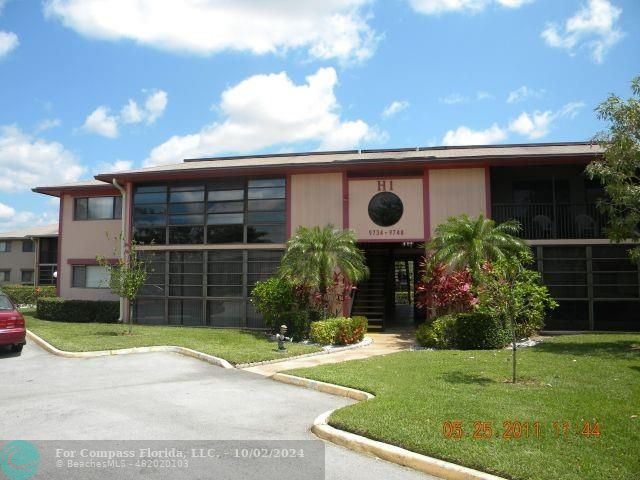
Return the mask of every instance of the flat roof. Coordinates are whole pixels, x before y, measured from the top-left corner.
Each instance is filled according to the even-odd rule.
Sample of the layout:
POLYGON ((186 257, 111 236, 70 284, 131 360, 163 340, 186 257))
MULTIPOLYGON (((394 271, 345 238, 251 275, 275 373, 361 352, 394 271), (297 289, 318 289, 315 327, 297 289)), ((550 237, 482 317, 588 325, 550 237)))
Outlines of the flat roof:
POLYGON ((156 179, 193 174, 201 175, 207 173, 238 172, 238 175, 247 170, 277 170, 319 168, 338 168, 359 165, 377 166, 390 165, 401 163, 405 166, 469 162, 491 159, 500 160, 522 158, 544 158, 579 157, 591 158, 603 154, 603 148, 590 142, 565 142, 558 143, 518 144, 442 147, 423 147, 396 149, 313 152, 187 159, 180 163, 95 175, 96 180, 110 182, 114 178, 119 180, 156 179))
POLYGON ((7 232, 0 232, 0 239, 9 240, 16 240, 34 237, 54 237, 58 236, 58 223, 47 225, 30 227, 24 229, 7 232))

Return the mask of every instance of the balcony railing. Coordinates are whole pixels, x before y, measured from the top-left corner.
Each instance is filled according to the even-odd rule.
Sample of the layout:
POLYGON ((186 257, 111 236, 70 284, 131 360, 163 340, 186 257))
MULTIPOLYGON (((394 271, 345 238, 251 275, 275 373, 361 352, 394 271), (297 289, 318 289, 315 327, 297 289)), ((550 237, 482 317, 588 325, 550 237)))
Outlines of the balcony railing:
POLYGON ((524 239, 581 239, 604 238, 603 229, 607 221, 594 204, 535 203, 537 204, 492 204, 492 218, 498 223, 513 219, 518 221, 521 225, 522 229, 519 236, 524 239))
POLYGON ((39 257, 39 263, 42 264, 56 264, 57 262, 57 252, 53 251, 51 252, 43 251, 45 252, 40 252, 39 257))

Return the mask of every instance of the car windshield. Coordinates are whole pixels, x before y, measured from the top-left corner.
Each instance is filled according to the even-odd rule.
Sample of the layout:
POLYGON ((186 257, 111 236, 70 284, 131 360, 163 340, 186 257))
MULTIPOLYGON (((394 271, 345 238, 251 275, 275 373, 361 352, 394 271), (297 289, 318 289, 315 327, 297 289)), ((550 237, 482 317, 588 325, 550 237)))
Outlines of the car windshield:
POLYGON ((4 296, 5 295, 0 295, 0 310, 13 310, 14 308, 8 297, 4 296))

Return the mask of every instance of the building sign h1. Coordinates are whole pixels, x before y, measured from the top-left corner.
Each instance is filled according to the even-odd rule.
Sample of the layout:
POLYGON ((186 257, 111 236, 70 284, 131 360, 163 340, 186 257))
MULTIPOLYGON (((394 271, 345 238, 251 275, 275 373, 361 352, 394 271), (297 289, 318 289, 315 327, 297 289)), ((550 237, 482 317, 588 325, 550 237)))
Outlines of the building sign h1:
POLYGON ((362 179, 351 179, 349 185, 349 226, 356 231, 357 239, 363 241, 369 240, 394 242, 409 240, 413 241, 422 239, 424 233, 423 229, 422 178, 395 178, 362 179))

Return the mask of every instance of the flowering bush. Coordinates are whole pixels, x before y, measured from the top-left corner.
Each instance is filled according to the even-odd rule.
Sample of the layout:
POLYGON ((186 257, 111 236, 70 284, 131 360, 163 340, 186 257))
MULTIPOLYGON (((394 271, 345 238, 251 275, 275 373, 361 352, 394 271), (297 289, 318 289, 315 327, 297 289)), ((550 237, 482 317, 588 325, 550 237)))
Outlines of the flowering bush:
POLYGON ((469 270, 448 271, 444 265, 438 264, 430 267, 426 261, 421 265, 426 268, 422 281, 417 284, 416 291, 416 303, 419 308, 429 309, 433 315, 437 317, 450 313, 470 312, 479 300, 473 291, 473 280, 469 270))

